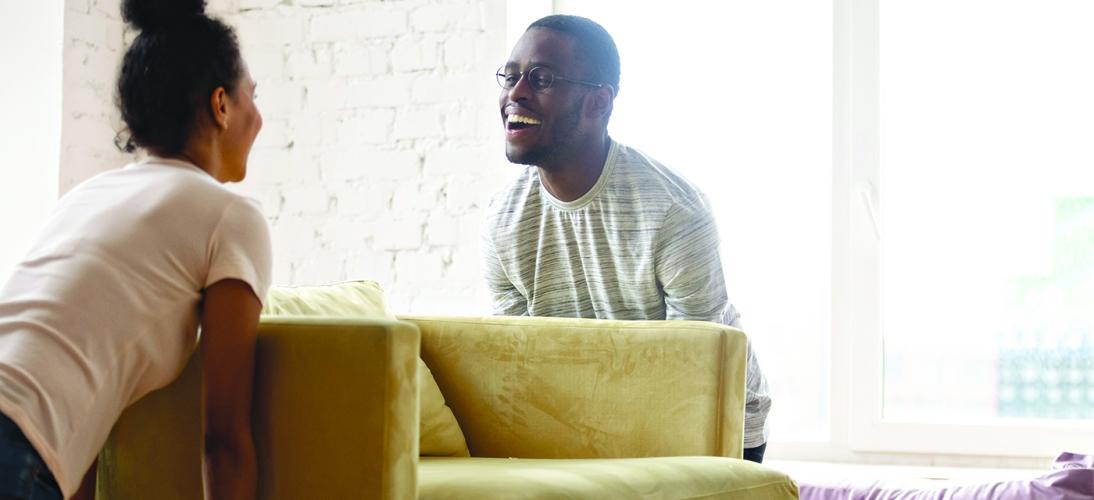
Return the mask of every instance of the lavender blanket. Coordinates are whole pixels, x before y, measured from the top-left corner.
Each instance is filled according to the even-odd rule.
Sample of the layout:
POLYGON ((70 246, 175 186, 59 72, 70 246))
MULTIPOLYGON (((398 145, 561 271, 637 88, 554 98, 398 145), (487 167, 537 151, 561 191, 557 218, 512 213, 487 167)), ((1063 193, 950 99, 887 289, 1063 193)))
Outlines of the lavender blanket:
POLYGON ((874 482, 855 484, 830 484, 826 485, 799 483, 801 500, 986 500, 990 499, 1023 500, 1094 500, 1094 456, 1071 453, 1063 453, 1055 459, 1051 472, 1038 478, 975 484, 966 484, 932 488, 917 488, 887 487, 881 482, 874 482))

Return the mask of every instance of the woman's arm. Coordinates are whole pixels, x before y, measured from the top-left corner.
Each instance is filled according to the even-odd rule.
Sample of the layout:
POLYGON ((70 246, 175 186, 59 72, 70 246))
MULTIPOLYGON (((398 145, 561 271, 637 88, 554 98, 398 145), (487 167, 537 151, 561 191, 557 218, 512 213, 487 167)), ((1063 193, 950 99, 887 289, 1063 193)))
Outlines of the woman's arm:
POLYGON ((251 429, 251 412, 254 348, 261 304, 248 284, 234 279, 224 279, 206 289, 201 316, 202 329, 200 345, 203 359, 204 449, 204 483, 206 500, 253 500, 256 496, 256 460, 251 429))

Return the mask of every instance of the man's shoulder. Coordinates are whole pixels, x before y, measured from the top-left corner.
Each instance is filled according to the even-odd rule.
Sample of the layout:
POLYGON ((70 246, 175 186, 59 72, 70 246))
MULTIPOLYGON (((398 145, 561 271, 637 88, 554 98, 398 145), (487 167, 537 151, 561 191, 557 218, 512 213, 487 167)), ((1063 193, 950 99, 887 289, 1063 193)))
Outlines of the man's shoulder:
POLYGON ((499 190, 493 194, 484 212, 484 224, 491 226, 507 227, 514 218, 518 218, 530 204, 538 204, 539 186, 538 173, 535 168, 528 167, 522 170, 519 174, 514 176, 499 190))
POLYGON ((643 200, 644 205, 662 203, 668 205, 668 208, 683 208, 707 210, 708 206, 705 194, 683 175, 640 150, 620 143, 617 153, 613 186, 615 190, 629 192, 643 200))

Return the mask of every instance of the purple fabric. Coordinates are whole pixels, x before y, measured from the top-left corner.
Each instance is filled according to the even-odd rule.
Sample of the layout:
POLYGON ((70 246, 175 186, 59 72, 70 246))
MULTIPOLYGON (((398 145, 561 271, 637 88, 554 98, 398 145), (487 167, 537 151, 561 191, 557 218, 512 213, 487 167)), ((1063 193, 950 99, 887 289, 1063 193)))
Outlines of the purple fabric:
POLYGON ((1094 500, 1094 456, 1065 452, 1057 457, 1050 473, 1037 478, 976 484, 966 484, 934 488, 887 488, 881 481, 858 484, 811 484, 799 482, 800 498, 804 500, 981 500, 993 499, 1019 500, 1094 500))

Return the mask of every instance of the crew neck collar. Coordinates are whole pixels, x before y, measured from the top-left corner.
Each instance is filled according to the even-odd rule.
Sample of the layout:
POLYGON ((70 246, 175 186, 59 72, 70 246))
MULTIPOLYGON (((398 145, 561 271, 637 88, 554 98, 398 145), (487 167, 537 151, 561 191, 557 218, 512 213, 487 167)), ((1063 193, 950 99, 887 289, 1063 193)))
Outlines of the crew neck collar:
POLYGON ((585 207, 595 199, 604 188, 614 168, 618 147, 618 143, 613 139, 609 138, 610 144, 609 150, 599 177, 594 185, 583 195, 577 199, 569 202, 562 201, 552 195, 546 188, 540 179, 539 188, 542 195, 550 204, 560 209, 569 211, 578 210, 585 207))

